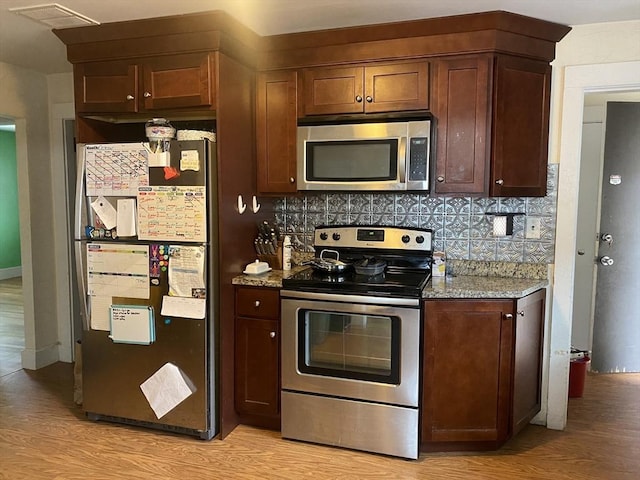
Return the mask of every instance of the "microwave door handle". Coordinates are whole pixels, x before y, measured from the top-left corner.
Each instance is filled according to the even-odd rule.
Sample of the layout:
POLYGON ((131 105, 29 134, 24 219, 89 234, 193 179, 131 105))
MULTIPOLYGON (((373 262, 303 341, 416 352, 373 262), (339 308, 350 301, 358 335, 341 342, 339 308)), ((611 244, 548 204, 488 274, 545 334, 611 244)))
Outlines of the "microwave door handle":
POLYGON ((406 186, 406 179, 408 178, 408 174, 407 170, 409 167, 410 162, 408 162, 407 155, 407 137, 400 137, 398 147, 398 175, 400 183, 406 186))

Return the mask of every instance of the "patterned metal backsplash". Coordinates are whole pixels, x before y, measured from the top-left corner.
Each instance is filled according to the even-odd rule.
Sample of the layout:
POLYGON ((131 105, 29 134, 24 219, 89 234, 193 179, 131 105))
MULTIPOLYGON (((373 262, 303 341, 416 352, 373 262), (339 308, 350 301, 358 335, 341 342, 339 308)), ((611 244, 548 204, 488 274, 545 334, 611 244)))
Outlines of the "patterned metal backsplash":
POLYGON ((275 200, 274 207, 275 221, 282 231, 292 236, 294 248, 303 251, 313 251, 313 229, 318 225, 361 224, 431 228, 434 233, 434 250, 444 250, 449 259, 553 264, 555 243, 558 164, 550 164, 548 168, 546 197, 508 198, 438 197, 414 193, 317 193, 285 197, 275 200), (486 212, 513 213, 525 213, 514 217, 514 229, 512 237, 493 237, 492 218, 486 212), (524 233, 526 215, 541 218, 540 239, 526 239, 524 233))

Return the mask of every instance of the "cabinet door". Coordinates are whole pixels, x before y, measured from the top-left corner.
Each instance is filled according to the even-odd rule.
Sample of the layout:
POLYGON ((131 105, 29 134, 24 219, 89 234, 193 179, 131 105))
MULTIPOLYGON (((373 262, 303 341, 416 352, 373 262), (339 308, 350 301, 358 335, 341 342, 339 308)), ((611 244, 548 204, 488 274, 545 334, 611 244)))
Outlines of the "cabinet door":
POLYGON ((256 132, 257 140, 257 184, 259 193, 292 193, 297 190, 296 179, 296 158, 297 96, 297 76, 294 70, 284 72, 272 72, 258 74, 257 81, 256 132))
POLYGON ((518 300, 516 304, 514 370, 512 435, 516 434, 529 423, 532 418, 540 411, 541 403, 541 386, 542 364, 543 334, 545 311, 545 290, 541 290, 518 300))
POLYGON ((391 112, 417 110, 427 110, 429 106, 429 64, 425 62, 417 62, 413 63, 403 63, 366 67, 365 72, 365 113, 371 113, 391 112))
POLYGON ((544 62, 515 57, 501 56, 496 58, 494 80, 493 135, 492 171, 490 185, 490 195, 522 197, 533 196, 544 196, 546 191, 551 66, 544 62))
POLYGON ((304 110, 303 115, 321 115, 355 113, 363 113, 364 105, 363 67, 345 67, 343 68, 315 68, 303 70, 303 86, 304 110))
POLYGON ((250 319, 239 316, 236 320, 235 363, 235 406, 238 413, 250 415, 275 416, 279 415, 279 399, 280 395, 279 378, 279 345, 278 322, 274 320, 258 319, 250 319))
POLYGON ((490 56, 474 56, 459 58, 443 59, 436 62, 434 102, 434 113, 437 119, 437 148, 434 189, 436 193, 460 193, 479 194, 487 191, 490 130, 488 122, 490 90, 490 56))
POLYGON ((444 301, 426 301, 424 340, 422 411, 422 444, 436 443, 459 442, 496 445, 506 440, 509 432, 513 317, 513 302, 509 300, 492 300, 484 301, 464 300, 444 301))
POLYGON ((210 54, 189 54, 176 56, 161 57, 145 60, 143 66, 143 97, 145 110, 167 109, 189 107, 211 107, 214 102, 214 82, 213 84, 215 62, 210 54))
POLYGON ((74 66, 74 83, 76 111, 80 113, 128 113, 137 111, 138 85, 138 69, 137 65, 122 61, 110 62, 80 63, 74 66))

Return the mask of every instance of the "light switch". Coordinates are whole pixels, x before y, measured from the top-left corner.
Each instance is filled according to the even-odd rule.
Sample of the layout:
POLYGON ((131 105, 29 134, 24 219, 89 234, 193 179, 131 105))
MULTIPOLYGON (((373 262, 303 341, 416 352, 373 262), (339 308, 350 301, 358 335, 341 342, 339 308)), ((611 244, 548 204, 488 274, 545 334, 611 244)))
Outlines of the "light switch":
POLYGON ((538 217, 527 217, 526 220, 525 238, 530 239, 541 239, 541 234, 540 230, 541 228, 541 219, 538 217))

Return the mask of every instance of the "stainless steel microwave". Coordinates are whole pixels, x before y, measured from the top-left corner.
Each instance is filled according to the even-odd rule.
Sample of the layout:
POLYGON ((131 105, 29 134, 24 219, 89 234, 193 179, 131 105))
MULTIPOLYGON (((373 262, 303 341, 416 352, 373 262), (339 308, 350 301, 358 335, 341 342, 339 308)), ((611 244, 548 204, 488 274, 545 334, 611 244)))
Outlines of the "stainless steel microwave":
POLYGON ((331 125, 298 126, 297 131, 297 190, 316 190, 381 191, 429 190, 430 155, 431 149, 431 120, 426 120, 380 123, 366 123, 331 125))

